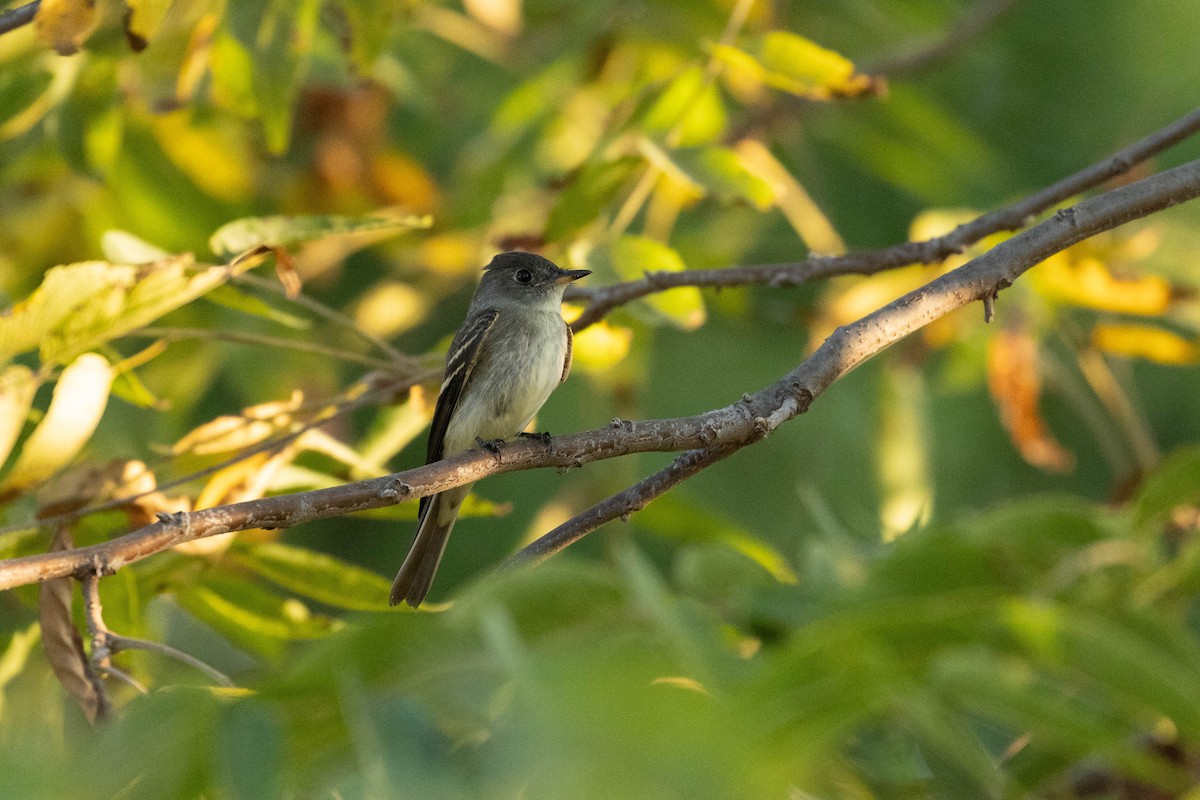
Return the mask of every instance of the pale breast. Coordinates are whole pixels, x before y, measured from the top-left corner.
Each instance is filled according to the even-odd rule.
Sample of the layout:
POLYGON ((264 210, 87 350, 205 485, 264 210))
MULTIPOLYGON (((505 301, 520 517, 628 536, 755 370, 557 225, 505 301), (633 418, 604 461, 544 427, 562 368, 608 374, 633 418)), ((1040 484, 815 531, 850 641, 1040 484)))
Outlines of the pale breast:
POLYGON ((476 365, 462 399, 448 426, 445 441, 447 455, 473 447, 476 436, 482 439, 510 438, 523 430, 560 382, 566 355, 566 327, 556 310, 548 313, 531 313, 518 320, 500 318, 486 345, 485 354, 476 365))

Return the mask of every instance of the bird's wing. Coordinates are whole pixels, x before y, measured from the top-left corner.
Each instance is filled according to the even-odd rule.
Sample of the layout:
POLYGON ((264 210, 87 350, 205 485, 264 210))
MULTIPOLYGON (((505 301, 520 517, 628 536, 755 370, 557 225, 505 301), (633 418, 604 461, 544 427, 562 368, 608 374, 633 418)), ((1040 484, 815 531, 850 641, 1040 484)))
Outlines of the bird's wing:
MULTIPOLYGON (((465 322, 453 340, 447 360, 444 377, 437 400, 429 434, 426 464, 443 459, 444 441, 448 427, 479 358, 484 342, 498 320, 500 312, 496 309, 484 309, 474 314, 465 322)), ((418 519, 422 520, 431 501, 431 496, 421 498, 418 519)))
POLYGON ((573 332, 570 324, 565 324, 566 330, 566 351, 564 361, 563 369, 560 380, 560 384, 566 380, 570 372, 573 361, 573 332))

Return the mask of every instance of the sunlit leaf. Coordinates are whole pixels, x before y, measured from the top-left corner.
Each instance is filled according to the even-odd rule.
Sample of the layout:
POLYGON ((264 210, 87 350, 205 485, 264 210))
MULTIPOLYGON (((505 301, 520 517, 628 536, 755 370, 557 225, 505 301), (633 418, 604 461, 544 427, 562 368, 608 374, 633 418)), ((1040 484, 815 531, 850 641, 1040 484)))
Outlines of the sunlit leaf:
POLYGON ((877 430, 875 452, 880 491, 880 520, 883 541, 890 541, 925 523, 931 514, 934 500, 929 455, 932 444, 929 439, 928 398, 923 378, 913 365, 888 363, 885 367, 878 402, 879 425, 877 430))
POLYGON ((171 452, 176 455, 187 453, 203 455, 240 450, 260 442, 286 426, 292 421, 294 412, 302 405, 304 398, 302 393, 295 391, 289 400, 264 403, 245 409, 241 415, 224 415, 201 425, 188 433, 172 446, 171 452))
POLYGON ((845 253, 845 245, 830 221, 788 169, 777 159, 766 145, 756 139, 747 138, 738 142, 734 149, 744 167, 763 180, 770 188, 774 202, 812 253, 831 255, 845 253))
POLYGON ((35 291, 0 319, 0 360, 39 347, 42 361, 49 364, 63 363, 106 342, 145 325, 164 314, 187 303, 227 280, 232 273, 224 267, 196 268, 188 257, 180 256, 151 264, 136 266, 90 262, 52 268, 35 291))
POLYGON ((1048 429, 1039 411, 1039 400, 1041 392, 1041 370, 1038 359, 1036 342, 1029 334, 1015 331, 1002 331, 989 340, 987 367, 989 390, 998 408, 1001 420, 1018 450, 1028 463, 1043 469, 1059 472, 1067 471, 1073 467, 1075 457, 1058 443, 1048 429))
POLYGON ((308 330, 312 328, 312 323, 309 319, 286 312, 269 303, 230 284, 222 284, 206 294, 204 299, 215 304, 268 320, 295 330, 308 330))
POLYGON ((34 20, 34 27, 41 41, 61 55, 71 55, 77 52, 99 23, 95 0, 42 0, 38 7, 34 20))
POLYGON ((879 91, 879 86, 871 77, 857 73, 853 62, 835 52, 788 31, 772 31, 763 37, 758 55, 765 69, 764 79, 768 84, 793 94, 814 99, 828 99, 838 96, 852 96, 879 91))
POLYGON ((40 624, 34 623, 24 630, 18 630, 14 631, 0 654, 0 716, 4 715, 4 690, 7 685, 22 672, 30 656, 40 639, 40 624))
POLYGON ((328 216, 276 216, 243 218, 226 224, 213 234, 209 243, 211 249, 220 258, 229 258, 260 246, 278 248, 330 237, 381 232, 399 233, 416 228, 428 228, 432 223, 432 218, 406 215, 364 217, 328 216))
POLYGON ((421 386, 411 388, 407 401, 384 408, 374 419, 370 428, 358 447, 361 457, 368 463, 382 467, 394 456, 416 439, 429 423, 432 409, 421 386))
POLYGON ((1134 524, 1140 529, 1160 519, 1180 505, 1200 502, 1200 449, 1191 447, 1179 450, 1167 457, 1157 470, 1145 479, 1134 502, 1134 524))
POLYGON ((10 365, 0 375, 0 468, 5 463, 22 430, 37 388, 37 382, 31 370, 23 365, 10 365))
POLYGON ((784 583, 796 583, 797 577, 784 556, 770 544, 728 519, 724 519, 708 510, 703 510, 667 495, 650 504, 636 516, 637 522, 660 535, 681 541, 698 542, 718 542, 751 560, 778 581, 784 583))
POLYGON ((1089 255, 1080 255, 1078 247, 1046 260, 1030 273, 1033 285, 1042 293, 1057 301, 1110 312, 1151 316, 1163 314, 1172 302, 1172 286, 1162 277, 1150 275, 1133 278, 1117 278, 1100 259, 1089 255))
POLYGON ((724 103, 715 84, 707 80, 701 67, 695 66, 684 70, 670 82, 640 120, 640 129, 653 136, 670 138, 669 145, 686 147, 712 143, 719 139, 725 129, 727 122, 724 103))
POLYGON ((633 157, 626 157, 612 161, 604 161, 586 165, 567 185, 550 211, 544 235, 548 241, 561 241, 582 228, 594 222, 603 209, 613 200, 624 185, 635 173, 640 160, 633 157))
POLYGON ((1186 365, 1200 363, 1200 344, 1163 328, 1136 324, 1099 324, 1092 330, 1092 343, 1099 349, 1112 354, 1126 357, 1139 358, 1165 365, 1186 365))
POLYGON ((124 19, 126 38, 133 50, 138 53, 147 46, 158 29, 173 0, 125 0, 127 10, 124 19))
POLYGON ((81 356, 64 369, 54 389, 50 405, 45 415, 23 444, 15 462, 0 489, 3 494, 18 492, 41 482, 74 459, 90 439, 98 424, 106 406, 113 377, 112 370, 106 359, 94 352, 81 356))
POLYGON ((100 244, 105 256, 110 262, 122 264, 138 264, 158 262, 169 258, 170 254, 164 250, 126 231, 115 229, 109 229, 102 234, 100 244))
POLYGON ((288 642, 322 637, 342 626, 339 622, 322 616, 316 616, 299 600, 280 597, 244 580, 212 577, 198 584, 182 588, 174 594, 176 602, 187 611, 248 651, 272 658, 280 656, 288 642))
POLYGON ((292 592, 336 607, 359 610, 389 610, 388 598, 391 582, 380 575, 319 552, 277 543, 239 544, 226 556, 231 560, 292 592))
POLYGON ((613 325, 604 320, 597 323, 574 335, 573 357, 574 367, 585 372, 599 373, 608 370, 625 359, 629 352, 633 337, 633 331, 629 328, 613 325))
POLYGON ((727 147, 707 147, 678 149, 671 152, 670 157, 685 173, 719 199, 726 201, 739 200, 746 201, 760 210, 768 209, 775 201, 775 194, 770 185, 747 167, 736 153, 727 147))
MULTIPOLYGON (((229 45, 224 50, 243 49, 241 60, 249 62, 246 76, 255 111, 262 124, 268 148, 275 153, 284 153, 290 142, 294 104, 307 73, 313 54, 311 50, 322 4, 316 0, 303 0, 297 3, 279 4, 263 0, 247 0, 230 7, 224 19, 229 45)), ((241 90, 245 102, 245 86, 241 90)))
MULTIPOLYGON (((622 280, 637 280, 643 278, 647 273, 684 271, 685 266, 680 255, 666 244, 641 236, 625 235, 610 246, 595 248, 587 258, 595 267, 613 269, 622 280)), ((702 296, 697 287, 680 287, 650 295, 644 302, 661 316, 679 327, 691 330, 705 323, 706 314, 702 296)))

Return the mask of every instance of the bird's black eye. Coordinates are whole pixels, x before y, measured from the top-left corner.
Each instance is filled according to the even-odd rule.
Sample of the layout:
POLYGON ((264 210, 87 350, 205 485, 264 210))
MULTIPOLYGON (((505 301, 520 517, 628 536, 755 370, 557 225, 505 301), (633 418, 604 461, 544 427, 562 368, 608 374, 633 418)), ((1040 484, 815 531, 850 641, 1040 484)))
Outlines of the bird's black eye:
POLYGON ((520 269, 515 272, 514 277, 516 281, 522 284, 528 284, 532 281, 533 277, 532 273, 527 269, 520 269))

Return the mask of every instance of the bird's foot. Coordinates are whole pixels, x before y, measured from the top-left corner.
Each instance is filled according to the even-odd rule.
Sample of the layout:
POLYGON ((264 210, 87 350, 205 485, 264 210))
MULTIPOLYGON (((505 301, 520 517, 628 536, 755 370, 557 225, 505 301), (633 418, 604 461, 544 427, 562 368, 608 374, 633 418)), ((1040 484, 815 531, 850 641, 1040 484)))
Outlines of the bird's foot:
POLYGON ((522 432, 517 435, 521 438, 533 439, 545 445, 550 445, 552 437, 550 433, 546 431, 541 432, 522 432))
POLYGON ((476 446, 493 454, 499 454, 505 442, 504 438, 485 440, 478 436, 474 438, 476 446))

